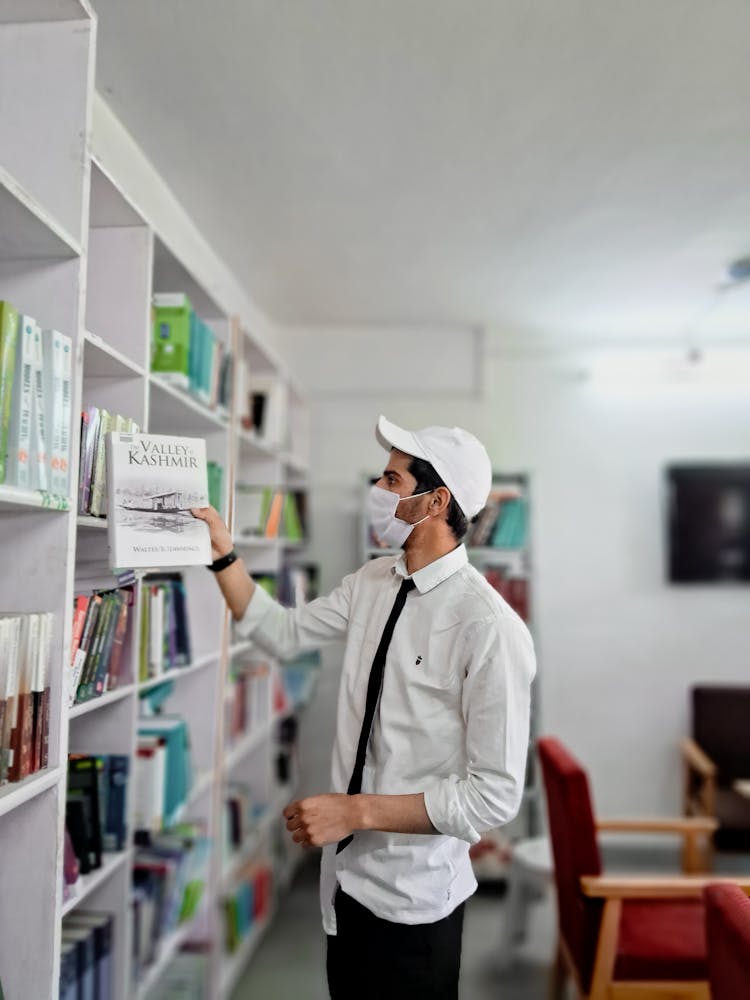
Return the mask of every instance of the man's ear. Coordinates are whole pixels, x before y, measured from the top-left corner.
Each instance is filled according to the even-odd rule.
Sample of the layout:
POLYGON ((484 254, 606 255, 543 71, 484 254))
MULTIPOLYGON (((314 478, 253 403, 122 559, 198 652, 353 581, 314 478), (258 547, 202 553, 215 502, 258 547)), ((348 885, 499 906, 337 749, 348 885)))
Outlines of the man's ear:
POLYGON ((434 513, 439 514, 444 512, 449 506, 451 498, 451 494, 447 487, 441 486, 436 489, 430 502, 430 506, 434 513))

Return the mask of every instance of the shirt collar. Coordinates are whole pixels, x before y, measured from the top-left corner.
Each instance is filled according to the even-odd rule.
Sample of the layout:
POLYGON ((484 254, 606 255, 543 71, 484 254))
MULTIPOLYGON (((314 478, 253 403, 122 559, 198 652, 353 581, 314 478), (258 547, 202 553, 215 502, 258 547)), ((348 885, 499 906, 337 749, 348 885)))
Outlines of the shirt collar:
MULTIPOLYGON (((468 558, 465 546, 461 544, 454 549, 412 574, 413 579, 417 589, 420 593, 425 593, 433 589, 467 564, 468 558)), ((406 557, 403 552, 391 568, 393 572, 404 578, 409 576, 406 564, 406 557)))

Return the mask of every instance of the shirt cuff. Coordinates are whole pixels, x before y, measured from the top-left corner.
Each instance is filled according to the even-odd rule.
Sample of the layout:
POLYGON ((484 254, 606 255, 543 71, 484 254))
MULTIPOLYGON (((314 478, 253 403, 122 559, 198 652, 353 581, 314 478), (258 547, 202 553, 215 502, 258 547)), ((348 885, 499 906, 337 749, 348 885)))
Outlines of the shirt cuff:
POLYGON ((442 834, 454 837, 474 845, 480 840, 480 836, 465 814, 460 803, 460 795, 458 787, 459 780, 457 776, 453 775, 428 788, 424 793, 424 804, 429 818, 433 826, 442 834))
POLYGON ((243 638, 249 638, 262 622, 269 610, 274 607, 275 602, 262 587, 256 584, 253 595, 242 618, 234 624, 237 634, 243 638))

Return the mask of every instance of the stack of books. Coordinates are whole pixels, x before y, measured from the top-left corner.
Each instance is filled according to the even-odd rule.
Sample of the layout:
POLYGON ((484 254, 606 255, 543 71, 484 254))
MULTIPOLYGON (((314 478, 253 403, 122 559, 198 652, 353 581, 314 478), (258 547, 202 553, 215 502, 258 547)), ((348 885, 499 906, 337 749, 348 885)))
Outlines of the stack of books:
POLYGON ((18 781, 46 767, 48 762, 49 720, 49 686, 50 658, 55 620, 51 613, 0 615, 0 784, 18 781))
POLYGON ((78 514, 99 517, 106 517, 108 500, 106 455, 107 447, 107 434, 114 431, 129 433, 137 433, 140 427, 134 420, 95 406, 90 406, 81 413, 79 481, 78 488, 78 514))
POLYGON ((237 882, 230 893, 224 898, 225 934, 226 950, 230 953, 235 951, 257 922, 262 922, 267 919, 270 911, 272 886, 272 871, 267 865, 250 862, 239 871, 237 882))
POLYGON ((79 876, 101 868, 104 853, 124 850, 127 845, 127 807, 130 770, 130 759, 128 755, 110 754, 97 755, 71 754, 68 760, 68 775, 66 797, 64 878, 64 899, 74 897, 79 876))
POLYGON ((135 854, 133 869, 132 913, 134 970, 136 981, 157 958, 160 941, 181 923, 191 920, 195 915, 203 897, 208 874, 211 842, 196 824, 184 824, 141 842, 135 854))
POLYGON ((151 370, 176 387, 191 394, 203 404, 228 416, 231 405, 232 375, 232 357, 226 346, 194 311, 187 296, 181 293, 154 294, 153 308, 151 370))
POLYGON ((128 628, 133 616, 134 592, 132 586, 117 589, 78 595, 75 600, 68 688, 69 705, 90 700, 118 687, 124 662, 122 654, 128 632, 128 628))
POLYGON ((193 779, 188 727, 184 719, 177 716, 160 714, 140 719, 138 726, 138 736, 135 761, 136 779, 135 826, 137 830, 158 833, 173 826, 179 820, 190 793, 193 779))
POLYGON ((112 957, 114 921, 113 915, 99 912, 76 911, 63 919, 62 930, 59 1000, 78 1000, 83 997, 95 1000, 109 1000, 114 994, 115 983, 112 957))
POLYGON ((168 670, 189 665, 191 657, 191 648, 186 589, 182 575, 178 573, 165 574, 152 574, 144 577, 141 595, 140 647, 139 652, 139 680, 143 681, 161 676, 168 670))
POLYGON ((306 495, 304 491, 292 491, 268 487, 238 486, 236 494, 235 521, 237 535, 241 538, 259 537, 272 538, 284 538, 291 541, 302 541, 307 535, 307 512, 306 495))
POLYGON ((41 490, 67 499, 70 491, 69 462, 71 417, 72 338, 55 330, 43 330, 32 316, 21 313, 7 301, 0 301, 0 482, 23 488, 41 490))

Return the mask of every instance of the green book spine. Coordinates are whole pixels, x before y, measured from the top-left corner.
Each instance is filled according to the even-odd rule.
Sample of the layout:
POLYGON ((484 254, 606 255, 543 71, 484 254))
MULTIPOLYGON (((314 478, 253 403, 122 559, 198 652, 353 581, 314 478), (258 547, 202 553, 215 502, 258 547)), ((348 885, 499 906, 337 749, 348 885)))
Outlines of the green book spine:
POLYGON ((190 304, 185 298, 185 304, 180 306, 155 306, 152 336, 152 370, 158 373, 184 376, 186 383, 189 377, 190 339, 190 304))
POLYGON ((290 540, 299 542, 302 538, 302 530, 295 496, 291 493, 287 493, 284 500, 283 519, 285 536, 290 540))
POLYGON ((8 301, 0 301, 0 483, 4 483, 6 475, 6 458, 16 353, 16 347, 18 335, 18 312, 8 301))

